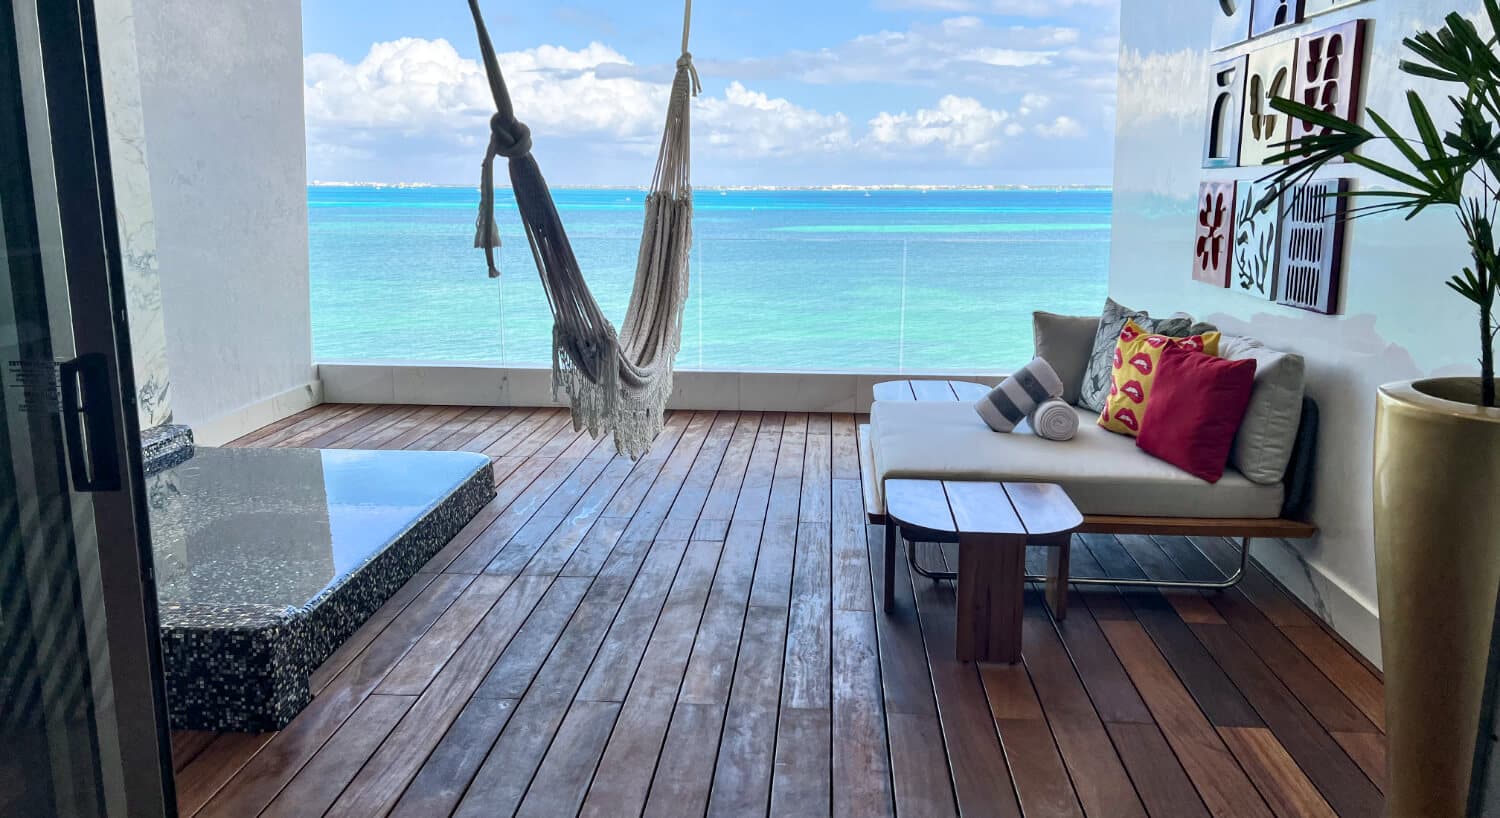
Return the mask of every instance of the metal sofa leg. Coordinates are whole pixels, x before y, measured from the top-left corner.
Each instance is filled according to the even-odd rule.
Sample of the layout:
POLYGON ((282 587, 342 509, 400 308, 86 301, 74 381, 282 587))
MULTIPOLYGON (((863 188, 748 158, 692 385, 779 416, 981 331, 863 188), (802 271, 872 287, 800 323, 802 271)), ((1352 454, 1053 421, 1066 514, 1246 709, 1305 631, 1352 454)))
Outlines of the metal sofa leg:
MULTIPOLYGON (((1212 581, 1178 580, 1126 579, 1083 577, 1071 577, 1070 582, 1076 585, 1110 585, 1120 587, 1141 587, 1210 590, 1224 590, 1237 586, 1247 571, 1250 557, 1251 537, 1241 537, 1241 549, 1239 566, 1235 572, 1226 579, 1212 581)), ((1047 577, 1038 575, 1029 575, 1025 578, 1029 581, 1045 581, 1047 577)))

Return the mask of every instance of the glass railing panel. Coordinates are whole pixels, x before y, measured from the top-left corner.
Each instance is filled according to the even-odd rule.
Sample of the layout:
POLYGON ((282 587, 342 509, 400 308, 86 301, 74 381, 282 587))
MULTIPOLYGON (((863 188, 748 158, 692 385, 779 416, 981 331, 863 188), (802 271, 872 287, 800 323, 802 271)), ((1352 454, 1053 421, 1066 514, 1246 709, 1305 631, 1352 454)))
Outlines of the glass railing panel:
POLYGON ((891 371, 899 361, 901 242, 892 240, 797 238, 700 239, 697 243, 694 285, 685 314, 683 350, 677 361, 681 367, 714 370, 809 371, 891 371))
MULTIPOLYGON (((1038 309, 1071 314, 1096 314, 1107 290, 1110 196, 1107 191, 698 191, 691 281, 677 365, 685 369, 783 371, 1004 372, 1027 361, 1032 352, 1031 311, 1038 309)), ((512 201, 500 195, 502 281, 486 278, 482 253, 472 248, 474 191, 461 188, 390 189, 342 187, 310 190, 313 320, 317 360, 471 361, 530 367, 550 365, 552 318, 512 201)), ((642 191, 564 189, 554 192, 580 266, 606 317, 622 322, 633 280, 640 234, 642 191)))
POLYGON ((1106 296, 1109 237, 1107 220, 1100 229, 1068 237, 1015 240, 912 240, 907 243, 901 365, 906 372, 1009 372, 1033 358, 1032 314, 1036 309, 1071 315, 1097 314, 1106 296))

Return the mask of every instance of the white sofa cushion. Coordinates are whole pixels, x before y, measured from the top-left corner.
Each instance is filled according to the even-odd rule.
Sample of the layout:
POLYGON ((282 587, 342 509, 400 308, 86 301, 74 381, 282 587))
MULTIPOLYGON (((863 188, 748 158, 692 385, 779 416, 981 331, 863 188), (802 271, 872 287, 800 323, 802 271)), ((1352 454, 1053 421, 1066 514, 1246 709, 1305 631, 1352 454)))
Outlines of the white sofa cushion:
POLYGON ((1040 439, 1024 426, 1011 433, 992 432, 965 402, 891 402, 879 401, 872 407, 868 454, 872 460, 875 486, 867 487, 874 510, 883 511, 882 482, 892 478, 991 480, 1059 483, 1083 514, 1106 515, 1218 518, 1279 518, 1284 487, 1256 484, 1231 468, 1217 484, 1210 484, 1136 448, 1134 439, 1099 429, 1095 413, 1080 409, 1079 433, 1073 440, 1062 442, 1040 439))

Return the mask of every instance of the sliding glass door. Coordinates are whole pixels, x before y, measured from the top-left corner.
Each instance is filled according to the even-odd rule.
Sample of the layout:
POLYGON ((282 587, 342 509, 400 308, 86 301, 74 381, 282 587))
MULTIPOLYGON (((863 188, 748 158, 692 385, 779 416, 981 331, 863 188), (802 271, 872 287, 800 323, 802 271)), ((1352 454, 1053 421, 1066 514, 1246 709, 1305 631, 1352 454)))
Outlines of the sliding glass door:
POLYGON ((155 607, 123 297, 91 5, 87 0, 0 0, 0 231, 5 251, 0 258, 0 639, 0 816, 156 816, 173 814, 169 740, 165 727, 155 607))

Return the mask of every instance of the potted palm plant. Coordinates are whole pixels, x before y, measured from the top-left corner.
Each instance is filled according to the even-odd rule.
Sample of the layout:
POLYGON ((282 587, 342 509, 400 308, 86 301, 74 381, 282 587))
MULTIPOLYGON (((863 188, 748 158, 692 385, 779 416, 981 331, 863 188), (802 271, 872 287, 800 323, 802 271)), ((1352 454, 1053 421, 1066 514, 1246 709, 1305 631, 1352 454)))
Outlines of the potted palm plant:
MULTIPOLYGON (((1478 741, 1481 714, 1492 710, 1495 673, 1487 672, 1500 578, 1500 417, 1496 404, 1494 307, 1500 283, 1494 232, 1500 197, 1500 69, 1496 37, 1482 35, 1471 20, 1453 12, 1436 31, 1424 31, 1402 41, 1410 57, 1399 64, 1405 74, 1451 87, 1440 107, 1449 108, 1450 124, 1441 131, 1420 93, 1405 94, 1414 135, 1404 134, 1373 109, 1366 112, 1374 130, 1296 100, 1274 100, 1271 107, 1314 126, 1317 132, 1291 141, 1268 161, 1288 163, 1268 176, 1275 190, 1261 205, 1339 159, 1392 183, 1391 188, 1348 191, 1348 217, 1401 212, 1409 219, 1427 211, 1450 210, 1464 233, 1471 264, 1444 280, 1448 291, 1472 304, 1480 376, 1421 379, 1384 385, 1378 393, 1373 498, 1388 742, 1388 815, 1462 816, 1470 810, 1473 771, 1482 769, 1491 740, 1478 741), (1394 149, 1389 163, 1361 151, 1382 142, 1394 149)), ((1500 8, 1495 0, 1483 0, 1491 31, 1500 31, 1500 8)))

